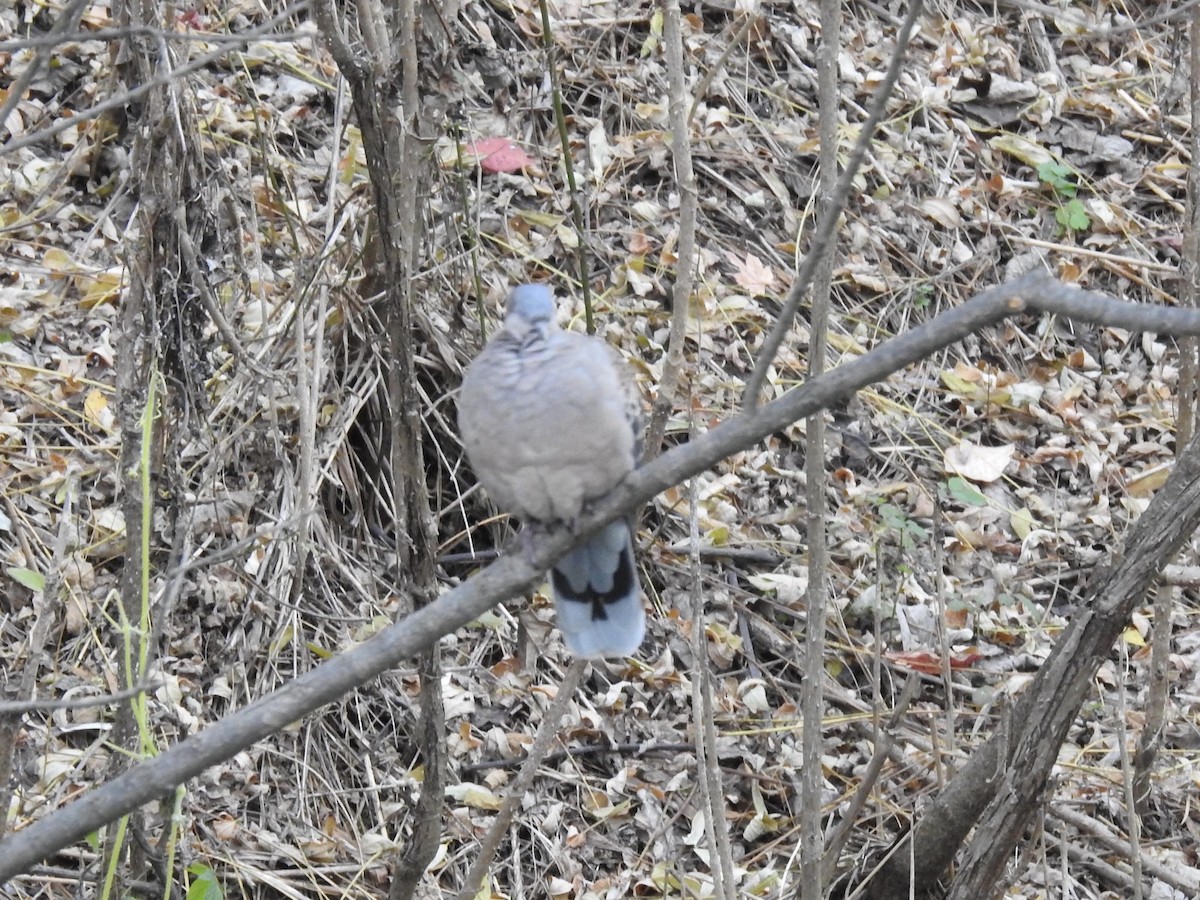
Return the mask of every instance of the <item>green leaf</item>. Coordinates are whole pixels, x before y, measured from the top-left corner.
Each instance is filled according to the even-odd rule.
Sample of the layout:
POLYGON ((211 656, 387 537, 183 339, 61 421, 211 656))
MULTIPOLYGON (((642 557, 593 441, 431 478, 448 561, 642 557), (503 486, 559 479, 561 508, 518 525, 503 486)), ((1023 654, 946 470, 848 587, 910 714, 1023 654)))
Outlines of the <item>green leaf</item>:
POLYGON ((730 535, 728 527, 724 526, 718 526, 711 529, 706 533, 706 537, 712 546, 720 547, 728 544, 730 539, 730 535))
POLYGON ((223 900, 223 894, 215 873, 210 867, 202 863, 194 863, 186 869, 192 877, 186 893, 186 900, 223 900))
POLYGON ((518 217, 531 225, 538 227, 548 228, 552 229, 563 223, 565 216, 533 210, 525 210, 518 213, 518 217))
POLYGON ((888 529, 902 530, 908 521, 903 511, 893 504, 885 503, 880 506, 879 511, 882 522, 888 529))
POLYGON ((33 591, 39 593, 43 592, 45 587, 45 577, 41 574, 28 568, 20 567, 11 567, 6 570, 9 576, 20 584, 33 591))
POLYGON ((957 476, 949 479, 947 483, 950 496, 954 499, 969 506, 980 507, 987 505, 987 498, 974 485, 962 478, 957 476))
POLYGON ((1090 218, 1082 202, 1075 198, 1056 210, 1055 219, 1064 230, 1075 232, 1088 230, 1090 226, 1090 218))
POLYGON ((1056 193, 1068 197, 1075 197, 1077 192, 1076 174, 1072 168, 1057 161, 1046 161, 1037 166, 1038 177, 1056 193))

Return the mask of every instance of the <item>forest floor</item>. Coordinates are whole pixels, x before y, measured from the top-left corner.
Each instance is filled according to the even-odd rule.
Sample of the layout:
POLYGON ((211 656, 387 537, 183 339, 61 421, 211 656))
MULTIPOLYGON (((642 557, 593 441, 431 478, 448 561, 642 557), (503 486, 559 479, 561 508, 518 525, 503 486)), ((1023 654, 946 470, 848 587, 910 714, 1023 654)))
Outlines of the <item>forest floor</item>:
MULTIPOLYGON (((167 424, 182 451, 153 461, 158 501, 150 537, 154 638, 147 753, 171 745, 368 637, 403 607, 388 547, 384 341, 372 263, 371 192, 349 98, 312 22, 303 13, 173 79, 173 101, 196 151, 198 194, 186 213, 207 237, 175 296, 156 298, 152 327, 167 350, 160 390, 184 399, 188 415, 167 424), (317 474, 318 511, 304 518, 304 465, 317 474), (316 423, 312 459, 298 453, 306 415, 316 423), (183 552, 193 563, 177 587, 167 578, 183 552)), ((1180 353, 1174 339, 1027 316, 968 340, 830 409, 826 515, 830 550, 824 802, 832 831, 860 789, 871 792, 838 866, 848 874, 869 848, 887 847, 996 723, 1053 645, 1097 566, 1110 561, 1174 463, 1180 353), (895 748, 876 783, 861 782, 884 720, 911 673, 922 689, 892 730, 895 748)), ((930 2, 836 236, 830 366, 852 358, 990 286, 1035 268, 1126 300, 1172 304, 1179 292, 1189 154, 1187 25, 1148 3, 1034 4, 930 2)), ((806 563, 803 421, 649 504, 638 541, 649 634, 637 657, 590 670, 489 874, 491 897, 705 896, 712 884, 697 789, 692 683, 703 666, 712 672, 726 815, 741 896, 788 897, 795 891, 806 563), (704 628, 707 659, 692 658, 693 629, 704 628), (706 603, 703 624, 689 610, 697 583, 706 603), (690 560, 693 519, 701 538, 699 569, 690 560)), ((110 53, 113 8, 96 0, 30 83, 6 121, 0 153, 0 552, 0 698, 75 701, 120 691, 119 660, 137 634, 117 609, 125 547, 120 432, 115 394, 122 302, 145 241, 129 162, 141 129, 136 102, 115 119, 78 114, 124 89, 110 53)), ((493 324, 512 284, 549 279, 562 299, 563 326, 582 328, 573 228, 536 4, 466 2, 427 20, 432 181, 423 187, 418 318, 426 458, 447 586, 472 574, 462 554, 508 540, 473 486, 454 428, 454 390, 479 343, 478 302, 493 324)), ((685 385, 666 439, 674 445, 730 416, 803 253, 816 211, 818 4, 768 1, 685 8, 685 66, 691 91, 711 72, 690 122, 700 206, 685 385)), ((415 724, 417 671, 409 667, 369 684, 189 782, 173 827, 143 836, 160 853, 168 833, 193 880, 245 897, 381 897, 423 775, 415 724)), ((554 3, 552 25, 600 332, 628 358, 649 406, 663 369, 681 203, 667 133, 667 78, 655 5, 554 3)), ((1176 590, 1165 737, 1136 841, 1125 797, 1130 756, 1148 716, 1150 599, 1104 665, 1066 746, 1036 832, 1010 872, 1009 897, 1131 897, 1133 849, 1145 859, 1145 897, 1181 898, 1200 861, 1200 602, 1187 588, 1176 590)), ((545 592, 506 603, 442 641, 449 777, 441 844, 422 896, 455 893, 568 664, 545 592)), ((25 713, 10 736, 4 827, 19 831, 109 777, 112 707, 65 706, 25 713)), ((892 53, 903 2, 845 3, 838 156, 846 156, 892 53)), ((174 71, 283 12, 240 0, 174 7, 174 71)), ((19 41, 47 34, 61 9, 22 0, 0 5, 0 103, 39 50, 19 41)), ((91 840, 0 889, 4 897, 67 897, 99 873, 91 840)), ((777 396, 806 378, 808 331, 802 316, 771 371, 767 392, 777 396)))

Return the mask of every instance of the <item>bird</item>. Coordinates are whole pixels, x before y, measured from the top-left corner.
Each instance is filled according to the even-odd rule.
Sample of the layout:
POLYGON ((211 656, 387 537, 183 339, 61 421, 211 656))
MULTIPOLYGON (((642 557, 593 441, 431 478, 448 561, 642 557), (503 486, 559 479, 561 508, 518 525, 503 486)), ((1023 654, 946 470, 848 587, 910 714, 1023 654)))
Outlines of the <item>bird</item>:
MULTIPOLYGON (((473 472, 496 506, 535 528, 558 522, 572 528, 588 504, 610 492, 636 467, 642 450, 642 409, 639 395, 621 354, 601 339, 558 328, 554 295, 546 284, 523 284, 510 291, 504 323, 467 368, 458 400, 458 421, 463 444, 473 472)), ((635 558, 631 520, 618 517, 552 566, 549 581, 563 642, 573 655, 591 658, 620 657, 635 654, 645 635, 645 618, 635 558)))

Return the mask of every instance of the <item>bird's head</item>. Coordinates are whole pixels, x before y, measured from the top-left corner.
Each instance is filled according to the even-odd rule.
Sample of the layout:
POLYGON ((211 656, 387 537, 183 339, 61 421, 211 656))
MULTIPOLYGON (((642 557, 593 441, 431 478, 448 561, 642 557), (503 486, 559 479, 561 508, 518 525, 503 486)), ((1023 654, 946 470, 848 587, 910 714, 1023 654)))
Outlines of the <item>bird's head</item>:
POLYGON ((526 284, 516 287, 508 297, 505 325, 506 330, 519 341, 532 332, 544 334, 555 326, 555 305, 552 292, 549 287, 543 284, 526 284))

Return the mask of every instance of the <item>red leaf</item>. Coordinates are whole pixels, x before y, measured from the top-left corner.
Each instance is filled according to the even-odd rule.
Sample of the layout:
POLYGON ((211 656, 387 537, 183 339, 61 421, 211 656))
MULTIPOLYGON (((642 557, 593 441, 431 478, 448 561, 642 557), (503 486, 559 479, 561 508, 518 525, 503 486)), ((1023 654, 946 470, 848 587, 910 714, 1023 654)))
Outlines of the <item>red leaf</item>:
POLYGON ((494 137, 470 143, 465 151, 475 157, 483 171, 490 174, 499 173, 512 173, 534 165, 534 160, 530 157, 511 139, 500 137, 494 137))
MULTIPOLYGON (((890 652, 884 655, 899 667, 927 674, 936 675, 941 673, 941 657, 935 654, 925 651, 912 651, 908 652, 890 652)), ((976 648, 968 648, 950 658, 950 669, 966 669, 978 663, 982 659, 982 655, 976 648)))
POLYGON ((201 31, 205 30, 205 24, 204 17, 195 9, 183 13, 178 16, 178 21, 190 30, 201 31))
POLYGON ((939 674, 941 670, 940 658, 934 654, 924 651, 911 651, 909 652, 888 652, 885 656, 898 666, 902 668, 933 675, 939 674))

